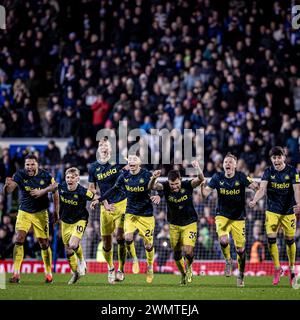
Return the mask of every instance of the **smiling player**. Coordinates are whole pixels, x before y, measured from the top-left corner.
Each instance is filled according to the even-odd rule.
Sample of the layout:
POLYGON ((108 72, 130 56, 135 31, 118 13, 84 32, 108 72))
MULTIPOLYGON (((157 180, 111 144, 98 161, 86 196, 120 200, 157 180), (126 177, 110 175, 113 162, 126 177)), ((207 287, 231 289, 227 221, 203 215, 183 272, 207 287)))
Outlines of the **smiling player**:
POLYGON ((245 191, 246 187, 253 189, 257 189, 257 184, 254 182, 242 172, 236 171, 237 163, 237 158, 233 155, 229 153, 225 156, 223 163, 224 171, 214 174, 207 186, 201 190, 203 195, 206 198, 215 188, 218 193, 218 204, 216 210, 216 216, 215 220, 217 233, 219 238, 220 246, 226 262, 225 273, 226 276, 230 276, 232 271, 232 262, 230 254, 229 233, 231 233, 234 242, 237 255, 239 274, 237 280, 237 286, 242 287, 244 286, 244 274, 246 258, 245 245, 246 240, 245 233, 245 191))

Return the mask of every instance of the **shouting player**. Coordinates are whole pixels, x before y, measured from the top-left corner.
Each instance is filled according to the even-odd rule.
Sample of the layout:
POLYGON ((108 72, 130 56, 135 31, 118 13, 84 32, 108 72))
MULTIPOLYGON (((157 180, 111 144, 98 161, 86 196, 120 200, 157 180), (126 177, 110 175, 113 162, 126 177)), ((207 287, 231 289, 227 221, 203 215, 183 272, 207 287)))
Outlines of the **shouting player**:
POLYGON ((266 168, 262 177, 259 190, 256 193, 252 201, 248 204, 252 209, 260 199, 267 195, 267 205, 265 225, 268 241, 269 250, 275 267, 273 285, 278 285, 282 271, 280 266, 279 255, 276 239, 279 228, 283 228, 286 244, 286 249, 289 262, 290 272, 290 282, 291 286, 296 285, 296 279, 294 266, 296 257, 296 245, 294 240, 296 229, 296 218, 295 213, 300 213, 300 196, 299 175, 295 168, 285 163, 286 159, 283 148, 276 146, 271 149, 269 155, 273 166, 266 168))
POLYGON ((237 255, 239 274, 237 280, 237 287, 244 287, 244 274, 246 258, 245 245, 246 241, 245 232, 245 191, 246 187, 253 189, 257 189, 257 184, 254 182, 242 172, 236 171, 237 163, 237 158, 233 155, 229 153, 224 158, 223 164, 224 172, 219 172, 214 174, 207 186, 202 188, 202 194, 205 198, 216 188, 218 195, 218 204, 216 210, 216 219, 215 217, 216 228, 222 252, 226 262, 225 271, 225 276, 230 276, 232 271, 232 262, 230 252, 229 237, 229 233, 231 233, 234 243, 237 255))
MULTIPOLYGON (((108 265, 108 282, 113 285, 115 281, 124 281, 124 268, 126 257, 126 250, 124 234, 124 220, 127 200, 124 188, 120 188, 117 192, 109 196, 106 201, 103 202, 100 209, 101 214, 100 217, 100 230, 103 242, 103 251, 104 257, 108 265), (112 236, 115 231, 118 245, 118 270, 116 274, 113 261, 112 236), (111 204, 108 205, 107 201, 111 204)), ((95 193, 97 184, 102 194, 109 189, 113 187, 122 172, 124 165, 113 163, 110 161, 112 152, 111 145, 108 139, 102 138, 99 142, 98 152, 99 156, 99 160, 91 164, 89 171, 89 190, 95 193)), ((134 243, 130 243, 129 251, 133 259, 133 265, 132 270, 134 274, 139 273, 139 265, 135 249, 134 243)))
POLYGON ((146 252, 147 262, 147 275, 146 279, 148 283, 152 282, 154 277, 153 270, 154 255, 153 236, 155 223, 154 219, 152 202, 149 193, 148 184, 150 180, 151 174, 148 170, 141 168, 141 161, 139 157, 135 155, 130 155, 128 158, 128 163, 129 171, 124 171, 117 180, 114 186, 110 189, 98 200, 92 203, 92 207, 94 207, 96 203, 110 198, 111 196, 116 195, 124 189, 125 189, 127 201, 124 228, 126 245, 129 250, 132 248, 134 232, 138 230, 140 235, 144 240, 144 244, 146 252))
MULTIPOLYGON (((52 274, 52 254, 49 242, 49 222, 48 209, 49 205, 48 192, 54 191, 53 185, 56 183, 48 172, 39 168, 38 160, 36 156, 32 155, 26 155, 24 169, 20 169, 14 174, 13 178, 7 178, 4 188, 4 192, 9 193, 13 192, 17 186, 21 192, 21 197, 16 224, 16 238, 13 252, 14 268, 13 275, 9 282, 14 283, 20 283, 20 270, 24 255, 24 243, 28 232, 33 227, 34 234, 38 241, 41 248, 41 253, 45 268, 45 283, 53 283, 52 274)), ((58 210, 58 193, 54 192, 54 208, 56 217, 58 210)))
POLYGON ((89 214, 86 208, 87 201, 92 201, 94 198, 94 194, 89 190, 79 184, 80 177, 80 173, 78 169, 73 167, 66 170, 65 175, 65 182, 58 185, 58 190, 60 199, 59 206, 59 215, 56 219, 60 218, 61 222, 62 239, 64 244, 68 260, 73 274, 68 284, 72 284, 76 283, 80 276, 86 275, 86 263, 84 259, 82 248, 80 243, 87 225, 89 214), (77 261, 76 255, 78 258, 78 264, 77 261))
POLYGON ((156 182, 156 179, 160 176, 161 172, 160 170, 154 171, 149 184, 149 188, 155 190, 163 190, 164 195, 167 203, 167 218, 170 225, 170 238, 171 246, 174 252, 174 260, 181 274, 181 285, 185 285, 187 282, 191 284, 193 275, 192 268, 192 264, 194 257, 194 249, 197 238, 197 225, 198 217, 193 204, 193 189, 199 186, 204 180, 203 174, 199 164, 196 160, 191 163, 197 170, 198 177, 190 181, 182 181, 179 170, 171 170, 168 174, 168 181, 161 183, 156 182), (182 249, 186 259, 186 269, 182 253, 182 249))

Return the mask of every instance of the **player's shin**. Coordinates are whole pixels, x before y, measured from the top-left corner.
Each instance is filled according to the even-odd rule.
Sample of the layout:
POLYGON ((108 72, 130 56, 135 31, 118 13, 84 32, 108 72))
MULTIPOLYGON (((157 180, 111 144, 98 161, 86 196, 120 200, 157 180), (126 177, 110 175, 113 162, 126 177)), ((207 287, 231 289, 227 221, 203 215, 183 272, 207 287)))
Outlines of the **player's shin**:
POLYGON ((52 251, 50 246, 49 245, 45 248, 41 248, 41 253, 44 264, 45 269, 45 273, 47 274, 51 274, 52 270, 52 251))
POLYGON ((122 272, 124 272, 124 267, 126 260, 126 253, 127 253, 125 244, 125 240, 119 240, 117 241, 118 245, 118 259, 119 265, 118 269, 122 272))
POLYGON ((107 263, 110 270, 114 268, 113 261, 113 253, 112 248, 108 249, 105 249, 103 246, 103 255, 107 263))
POLYGON ((237 249, 237 254, 238 268, 241 276, 242 275, 243 275, 245 270, 246 258, 246 253, 245 249, 241 250, 242 249, 238 250, 237 249))
POLYGON ((20 273, 20 268, 23 260, 24 254, 24 248, 23 243, 15 243, 14 249, 13 251, 14 269, 14 273, 20 273))
POLYGON ((279 253, 278 248, 276 241, 276 238, 272 238, 268 237, 268 245, 271 257, 273 261, 275 268, 276 269, 280 269, 279 253))
POLYGON ((70 267, 73 272, 73 273, 77 272, 77 259, 75 253, 76 252, 71 252, 73 253, 67 253, 67 257, 70 267))
POLYGON ((126 246, 127 250, 130 254, 132 258, 133 259, 137 259, 137 258, 134 242, 132 241, 126 241, 126 246))
POLYGON ((294 239, 288 239, 290 240, 286 240, 286 249, 289 262, 290 269, 291 273, 295 273, 294 268, 296 257, 296 245, 294 239))
POLYGON ((230 247, 229 243, 221 242, 220 243, 221 251, 222 251, 224 258, 226 261, 230 261, 231 259, 230 251, 230 247))
POLYGON ((75 251, 77 256, 80 261, 84 261, 84 257, 82 247, 80 243, 76 250, 73 251, 75 251))
POLYGON ((185 275, 185 270, 184 259, 181 254, 181 250, 180 252, 176 251, 174 253, 174 259, 178 269, 181 274, 181 275, 185 275))
POLYGON ((146 255, 147 263, 148 267, 152 267, 153 266, 155 251, 153 245, 150 249, 146 249, 146 255))

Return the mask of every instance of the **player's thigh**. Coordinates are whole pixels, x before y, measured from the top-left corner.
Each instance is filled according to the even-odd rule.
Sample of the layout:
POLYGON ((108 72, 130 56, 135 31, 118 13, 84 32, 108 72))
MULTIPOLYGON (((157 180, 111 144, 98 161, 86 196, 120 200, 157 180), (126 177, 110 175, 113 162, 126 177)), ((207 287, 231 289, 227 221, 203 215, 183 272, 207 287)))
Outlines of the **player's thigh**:
POLYGON ((61 228, 62 240, 65 246, 68 246, 69 242, 73 232, 73 224, 69 224, 62 221, 61 222, 61 228))
POLYGON ((144 243, 147 244, 153 245, 153 237, 155 224, 155 220, 153 216, 149 217, 143 217, 139 216, 136 223, 137 228, 141 237, 144 239, 144 243))
POLYGON ((297 220, 295 214, 291 214, 289 215, 282 215, 281 220, 281 225, 282 225, 285 237, 295 237, 297 220))
POLYGON ((32 214, 24 212, 25 211, 19 210, 18 213, 16 221, 16 225, 15 228, 16 232, 21 231, 23 231, 27 233, 30 229, 32 225, 31 218, 31 216, 32 214))
POLYGON ((181 242, 183 245, 184 246, 188 246, 195 247, 196 242, 197 238, 197 223, 195 222, 183 227, 182 226, 181 238, 182 236, 181 242))
POLYGON ((105 210, 104 206, 101 206, 100 217, 100 230, 101 236, 111 235, 114 231, 115 227, 114 222, 114 217, 112 213, 106 210, 105 210))
POLYGON ((265 224, 266 233, 267 235, 272 234, 277 234, 278 230, 280 226, 280 215, 269 211, 266 211, 265 224))
POLYGON ((117 230, 117 235, 121 236, 119 235, 123 233, 124 233, 125 211, 126 212, 127 199, 125 199, 121 201, 115 204, 114 203, 115 208, 115 212, 113 214, 114 226, 116 232, 117 230), (124 231, 121 231, 122 230, 124 231))
POLYGON ((34 233, 37 238, 46 239, 50 238, 49 237, 49 217, 48 212, 49 211, 45 210, 44 211, 34 214, 32 218, 32 222, 34 233))
POLYGON ((179 251, 182 245, 180 239, 181 241, 181 232, 180 227, 176 225, 170 224, 169 232, 170 236, 170 242, 171 248, 175 251, 179 251))
POLYGON ((246 243, 245 226, 245 220, 239 220, 235 221, 232 221, 231 226, 231 232, 234 243, 236 248, 244 248, 246 243))
POLYGON ((218 238, 225 236, 229 237, 229 234, 231 230, 231 220, 223 216, 216 216, 215 221, 216 229, 217 235, 218 233, 218 238))
POLYGON ((133 234, 137 229, 137 221, 138 217, 132 214, 127 213, 125 214, 124 223, 124 234, 133 234))
POLYGON ((85 220, 80 220, 73 224, 72 225, 71 239, 73 237, 79 238, 77 239, 81 240, 83 236, 87 225, 87 221, 85 220))

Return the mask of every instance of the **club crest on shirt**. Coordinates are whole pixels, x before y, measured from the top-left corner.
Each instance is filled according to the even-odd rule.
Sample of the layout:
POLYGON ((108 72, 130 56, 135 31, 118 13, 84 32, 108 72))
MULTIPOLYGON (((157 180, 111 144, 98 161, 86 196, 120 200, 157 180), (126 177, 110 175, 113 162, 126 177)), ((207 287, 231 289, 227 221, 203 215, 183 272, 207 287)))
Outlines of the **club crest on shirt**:
POLYGON ((97 168, 96 169, 97 172, 100 171, 101 168, 99 167, 97 168))
POLYGON ((185 192, 185 189, 181 189, 180 192, 183 193, 185 192))
POLYGON ((40 180, 40 185, 44 185, 45 184, 44 180, 40 180))
POLYGON ((74 198, 78 198, 78 195, 76 194, 74 194, 74 198))
POLYGON ((239 181, 236 181, 235 184, 235 186, 239 186, 240 185, 239 181))
POLYGON ((285 180, 289 180, 290 179, 289 175, 286 175, 285 178, 285 180))
POLYGON ((224 181, 220 181, 220 185, 224 185, 224 181))
POLYGON ((142 177, 139 181, 140 184, 143 184, 145 182, 143 178, 142 177))

